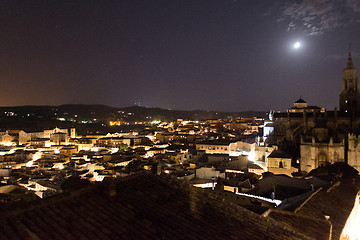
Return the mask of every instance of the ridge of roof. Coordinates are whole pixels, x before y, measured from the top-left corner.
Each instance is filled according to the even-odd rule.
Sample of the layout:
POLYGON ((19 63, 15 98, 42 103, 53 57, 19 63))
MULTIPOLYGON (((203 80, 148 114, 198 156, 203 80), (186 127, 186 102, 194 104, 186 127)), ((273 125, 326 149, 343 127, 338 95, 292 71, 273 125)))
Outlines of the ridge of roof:
POLYGON ((305 100, 300 97, 295 103, 307 103, 305 100))
POLYGON ((231 238, 244 239, 276 239, 280 236, 284 239, 312 239, 289 225, 270 218, 265 218, 239 205, 236 200, 242 197, 230 193, 204 190, 193 187, 184 181, 180 181, 175 178, 165 178, 145 173, 128 177, 124 179, 111 179, 105 182, 87 187, 34 202, 29 206, 10 210, 0 218, 3 228, 0 229, 0 233, 12 239, 36 238, 40 239, 57 238, 98 238, 107 239, 129 236, 136 239, 151 238, 207 238, 211 237, 217 239, 231 238), (114 189, 119 193, 115 195, 110 195, 106 193, 114 189), (216 219, 217 225, 215 228, 212 219, 216 219), (182 222, 181 226, 177 222, 182 222))

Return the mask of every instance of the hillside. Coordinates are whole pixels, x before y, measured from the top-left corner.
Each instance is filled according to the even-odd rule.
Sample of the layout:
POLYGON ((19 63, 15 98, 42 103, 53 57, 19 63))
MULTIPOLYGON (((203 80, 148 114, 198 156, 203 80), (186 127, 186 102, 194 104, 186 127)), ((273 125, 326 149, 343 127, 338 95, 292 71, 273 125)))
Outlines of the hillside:
POLYGON ((226 118, 231 116, 234 117, 256 117, 265 118, 267 113, 263 112, 250 111, 242 112, 218 112, 214 111, 194 110, 190 111, 182 110, 173 110, 157 108, 150 108, 135 106, 127 107, 119 109, 126 112, 134 113, 137 120, 146 120, 146 117, 150 116, 154 119, 165 120, 175 120, 179 118, 191 120, 198 120, 213 119, 226 118))
POLYGON ((198 110, 189 111, 181 110, 172 110, 157 108, 149 108, 136 106, 119 108, 103 105, 93 105, 71 104, 57 106, 27 106, 5 107, 0 107, 0 130, 13 129, 25 129, 40 130, 46 128, 51 128, 55 126, 62 127, 71 127, 84 128, 83 125, 87 125, 86 129, 91 128, 95 129, 105 127, 110 121, 119 120, 125 122, 138 122, 158 120, 165 121, 173 121, 177 119, 194 120, 217 119, 231 117, 260 117, 265 118, 266 112, 221 112, 198 110))

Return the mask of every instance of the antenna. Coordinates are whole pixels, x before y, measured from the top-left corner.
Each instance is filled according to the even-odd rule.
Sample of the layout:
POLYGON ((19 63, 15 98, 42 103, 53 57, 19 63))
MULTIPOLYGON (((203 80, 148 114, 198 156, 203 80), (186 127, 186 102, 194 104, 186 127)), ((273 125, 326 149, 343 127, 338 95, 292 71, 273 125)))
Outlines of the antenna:
POLYGON ((134 105, 137 106, 141 106, 141 99, 135 99, 134 101, 134 105))

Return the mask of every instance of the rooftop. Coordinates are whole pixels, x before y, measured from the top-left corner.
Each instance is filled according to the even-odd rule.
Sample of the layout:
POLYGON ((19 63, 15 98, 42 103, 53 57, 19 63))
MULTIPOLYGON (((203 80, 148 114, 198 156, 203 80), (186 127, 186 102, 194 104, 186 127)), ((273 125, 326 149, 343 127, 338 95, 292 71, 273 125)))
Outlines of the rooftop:
MULTIPOLYGON (((47 199, 33 202, 25 206, 17 206, 4 210, 0 218, 1 225, 0 232, 3 239, 141 239, 279 239, 280 235, 282 239, 311 239, 304 231, 300 231, 287 224, 269 218, 265 218, 238 205, 223 195, 201 189, 196 189, 182 184, 175 180, 165 181, 158 176, 148 175, 142 175, 117 182, 109 182, 54 196, 47 199), (116 189, 117 195, 105 194, 116 189)), ((227 195, 235 199, 241 197, 231 194, 227 195)))
POLYGON ((300 97, 295 103, 307 103, 305 100, 300 97))

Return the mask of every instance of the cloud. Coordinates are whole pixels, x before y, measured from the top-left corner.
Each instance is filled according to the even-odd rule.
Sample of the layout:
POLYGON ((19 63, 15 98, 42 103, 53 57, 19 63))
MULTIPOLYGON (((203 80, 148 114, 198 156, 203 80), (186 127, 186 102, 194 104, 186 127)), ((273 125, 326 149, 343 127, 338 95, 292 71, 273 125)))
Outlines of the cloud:
POLYGON ((359 13, 360 13, 360 1, 358 0, 347 0, 346 2, 348 7, 352 9, 354 12, 359 13))
POLYGON ((303 30, 310 35, 322 34, 347 25, 352 22, 360 20, 360 0, 299 0, 290 4, 285 4, 282 10, 282 22, 284 19, 289 22, 288 24, 288 30, 302 29, 303 30))

